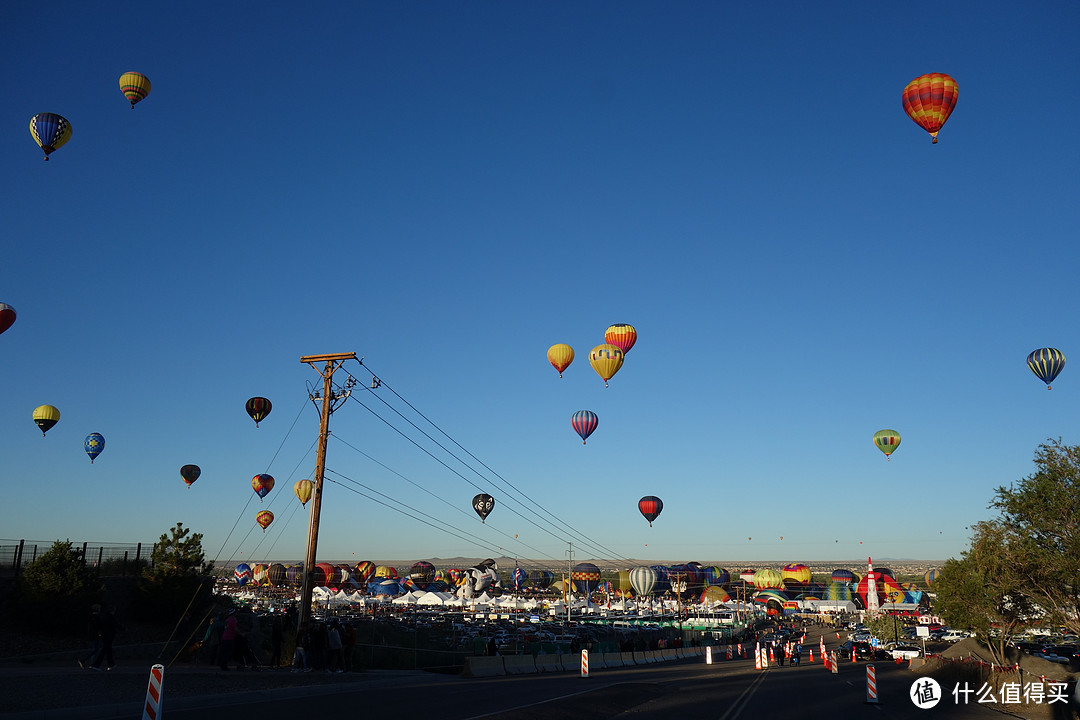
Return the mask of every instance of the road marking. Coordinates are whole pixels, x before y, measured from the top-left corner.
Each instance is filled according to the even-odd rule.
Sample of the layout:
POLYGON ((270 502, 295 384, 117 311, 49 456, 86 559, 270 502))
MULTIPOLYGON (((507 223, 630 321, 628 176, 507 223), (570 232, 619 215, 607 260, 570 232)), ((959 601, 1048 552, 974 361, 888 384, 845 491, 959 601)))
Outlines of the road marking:
POLYGON ((761 672, 729 707, 727 711, 721 716, 719 720, 736 720, 748 703, 757 687, 763 681, 767 674, 766 672, 761 672))
POLYGON ((484 714, 471 716, 465 720, 479 720, 483 718, 533 707, 570 698, 627 683, 623 682, 618 682, 594 687, 564 695, 510 708, 506 708, 484 714))

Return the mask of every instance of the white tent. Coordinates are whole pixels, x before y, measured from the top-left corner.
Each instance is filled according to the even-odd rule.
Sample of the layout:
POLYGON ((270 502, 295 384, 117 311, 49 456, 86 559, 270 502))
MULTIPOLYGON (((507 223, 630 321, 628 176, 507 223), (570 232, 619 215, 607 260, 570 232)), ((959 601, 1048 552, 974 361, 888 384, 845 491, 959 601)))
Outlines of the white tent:
POLYGON ((418 602, 420 595, 414 592, 410 592, 392 600, 392 603, 396 605, 414 605, 418 602))
POLYGON ((452 596, 450 593, 434 592, 427 592, 416 601, 417 606, 443 606, 452 596))

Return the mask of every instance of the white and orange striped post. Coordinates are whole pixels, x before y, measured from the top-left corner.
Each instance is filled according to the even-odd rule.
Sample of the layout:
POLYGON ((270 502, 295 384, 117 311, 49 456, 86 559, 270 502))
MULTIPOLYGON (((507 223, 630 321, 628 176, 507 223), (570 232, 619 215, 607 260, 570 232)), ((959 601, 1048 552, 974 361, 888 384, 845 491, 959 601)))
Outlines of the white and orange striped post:
POLYGON ((835 650, 830 653, 829 668, 833 674, 838 674, 838 664, 835 650))
POLYGON ((755 647, 754 655, 755 661, 755 670, 762 670, 762 655, 760 646, 759 642, 755 647))
POLYGON ((589 670, 588 649, 581 649, 581 678, 589 678, 589 670))
POLYGON ((145 704, 142 716, 142 720, 158 720, 161 716, 161 708, 162 704, 164 665, 155 663, 151 668, 145 704))
POLYGON ((876 682, 875 669, 873 664, 866 665, 866 703, 871 704, 879 704, 876 682))
POLYGON ((726 648, 726 660, 732 660, 733 656, 733 650, 731 645, 727 645, 726 648))
POLYGON ((705 658, 706 664, 713 664, 712 650, 712 646, 706 646, 706 653, 705 658))

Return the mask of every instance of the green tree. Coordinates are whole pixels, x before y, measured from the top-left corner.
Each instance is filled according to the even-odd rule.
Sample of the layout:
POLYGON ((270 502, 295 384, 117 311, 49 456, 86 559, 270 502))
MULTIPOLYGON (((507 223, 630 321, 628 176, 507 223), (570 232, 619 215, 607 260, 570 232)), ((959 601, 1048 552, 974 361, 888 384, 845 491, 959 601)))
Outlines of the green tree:
POLYGON ((884 643, 895 642, 902 640, 901 634, 906 625, 900 621, 896 616, 884 613, 880 613, 872 617, 867 617, 864 622, 869 632, 884 643))
POLYGON ((202 533, 193 533, 180 522, 168 533, 162 534, 151 550, 149 567, 143 570, 138 586, 143 600, 139 607, 151 616, 163 616, 170 619, 177 618, 189 607, 197 609, 209 601, 212 591, 212 582, 209 576, 213 569, 213 562, 207 562, 201 545, 202 533))
POLYGON ((1031 571, 1026 539, 1015 534, 1011 528, 999 520, 976 523, 970 547, 959 558, 947 560, 933 586, 939 596, 933 607, 950 627, 973 631, 978 639, 989 647, 999 663, 1005 664, 1005 648, 1012 636, 1028 623, 1037 609, 1030 596, 1031 589, 1028 578, 1031 571))
POLYGON ((999 487, 991 506, 1001 510, 1001 521, 1018 544, 1031 596, 1055 624, 1064 626, 1074 633, 1080 633, 1080 446, 1065 446, 1059 438, 1039 446, 1035 456, 1036 472, 1009 487, 999 487))
POLYGON ((57 540, 46 552, 25 568, 18 580, 17 587, 17 598, 23 616, 32 621, 38 621, 37 626, 63 632, 78 628, 85 622, 91 604, 99 601, 103 591, 102 584, 93 571, 87 569, 81 549, 74 548, 70 542, 57 540))

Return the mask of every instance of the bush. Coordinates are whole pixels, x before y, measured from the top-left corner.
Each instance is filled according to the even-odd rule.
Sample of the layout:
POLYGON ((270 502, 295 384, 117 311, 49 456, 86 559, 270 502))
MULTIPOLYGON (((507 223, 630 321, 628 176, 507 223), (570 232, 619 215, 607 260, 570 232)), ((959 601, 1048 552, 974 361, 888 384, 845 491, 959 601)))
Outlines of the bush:
POLYGON ((81 628, 89 614, 89 606, 100 601, 103 590, 103 586, 95 573, 87 569, 80 549, 75 549, 70 542, 57 540, 43 555, 27 566, 17 581, 16 590, 17 602, 21 615, 42 630, 64 633, 81 628))

